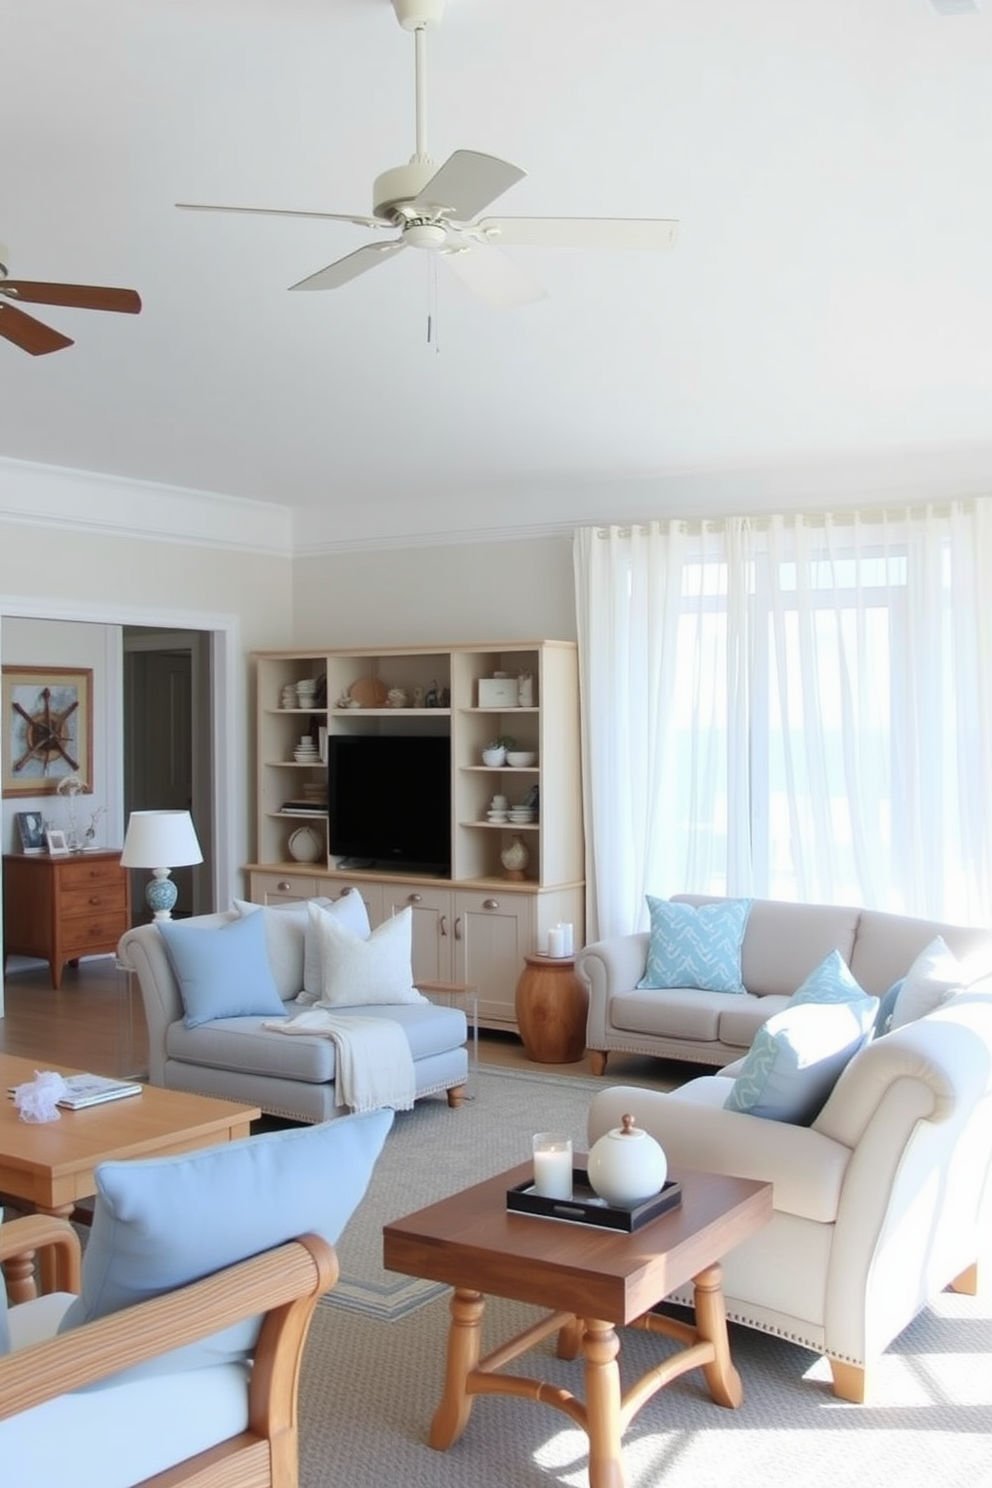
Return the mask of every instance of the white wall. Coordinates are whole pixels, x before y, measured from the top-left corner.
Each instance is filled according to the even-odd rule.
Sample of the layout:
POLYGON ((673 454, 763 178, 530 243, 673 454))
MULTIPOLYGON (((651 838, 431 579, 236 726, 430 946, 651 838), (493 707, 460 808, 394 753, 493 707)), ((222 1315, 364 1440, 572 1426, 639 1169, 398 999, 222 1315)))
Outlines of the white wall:
POLYGON ((538 639, 576 640, 571 535, 510 542, 393 549, 297 558, 294 571, 294 646, 384 646, 538 639))
MULTIPOLYGON (((92 754, 85 782, 92 792, 74 800, 78 829, 85 830, 93 813, 107 807, 97 826, 97 845, 119 846, 123 839, 121 812, 122 788, 122 760, 120 738, 121 660, 121 629, 112 625, 9 618, 3 623, 3 666, 31 666, 39 669, 86 668, 92 671, 91 705, 93 712, 92 754)), ((70 805, 64 797, 42 793, 4 797, 2 811, 2 842, 4 851, 20 851, 21 843, 14 818, 18 811, 38 811, 57 828, 67 829, 70 805)), ((9 719, 5 719, 1 750, 7 751, 9 719)))

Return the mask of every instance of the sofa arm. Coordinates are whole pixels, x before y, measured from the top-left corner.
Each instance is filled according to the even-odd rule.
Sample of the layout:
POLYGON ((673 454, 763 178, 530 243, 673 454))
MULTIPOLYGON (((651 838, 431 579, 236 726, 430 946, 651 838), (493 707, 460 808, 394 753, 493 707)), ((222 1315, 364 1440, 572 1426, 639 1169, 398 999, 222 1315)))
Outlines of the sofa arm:
POLYGON ((201 1280, 0 1358, 0 1421, 47 1401, 93 1384, 134 1365, 215 1333, 242 1319, 265 1313, 253 1364, 251 1413, 263 1425, 266 1414, 283 1418, 291 1408, 307 1326, 318 1297, 334 1285, 339 1271, 335 1250, 324 1239, 310 1235, 245 1260, 201 1280), (266 1401, 255 1400, 257 1389, 263 1391, 266 1401))
POLYGON ((575 968, 577 974, 588 990, 587 1045, 592 1048, 604 1048, 610 1026, 609 1003, 614 995, 632 990, 644 975, 649 939, 648 931, 635 933, 595 942, 581 949, 576 957, 575 968))
POLYGON ((621 1125, 622 1114, 633 1112, 637 1123, 662 1145, 671 1166, 773 1183, 773 1208, 826 1224, 835 1220, 851 1152, 845 1145, 815 1131, 723 1109, 691 1099, 691 1086, 716 1086, 720 1076, 690 1082, 687 1096, 619 1085, 594 1095, 588 1112, 588 1138, 590 1145, 604 1132, 621 1125))

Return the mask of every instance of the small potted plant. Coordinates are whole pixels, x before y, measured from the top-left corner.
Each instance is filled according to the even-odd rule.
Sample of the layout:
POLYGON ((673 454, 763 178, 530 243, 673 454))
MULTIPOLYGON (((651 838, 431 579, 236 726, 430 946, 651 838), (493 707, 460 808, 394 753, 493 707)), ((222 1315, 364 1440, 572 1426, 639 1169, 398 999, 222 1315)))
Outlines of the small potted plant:
POLYGON ((482 754, 484 764, 493 767, 499 767, 505 764, 507 750, 515 749, 515 738, 506 734, 497 736, 484 747, 482 754))

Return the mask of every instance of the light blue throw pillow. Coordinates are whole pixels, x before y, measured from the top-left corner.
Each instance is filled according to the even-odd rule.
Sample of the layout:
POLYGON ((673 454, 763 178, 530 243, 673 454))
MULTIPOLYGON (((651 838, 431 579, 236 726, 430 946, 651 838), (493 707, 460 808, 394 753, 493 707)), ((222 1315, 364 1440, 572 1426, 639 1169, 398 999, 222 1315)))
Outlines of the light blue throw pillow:
POLYGON ((268 955, 265 920, 262 915, 250 915, 219 926, 207 927, 183 921, 163 921, 157 923, 180 988, 186 1027, 192 1028, 217 1019, 241 1016, 278 1017, 287 1013, 273 976, 268 955))
POLYGON ((771 1016, 758 1031, 724 1104, 728 1110, 797 1125, 809 1125, 818 1114, 847 1063, 866 1041, 873 1024, 875 999, 865 997, 859 1000, 795 1003, 771 1016))
POLYGON ((829 953, 807 977, 792 996, 790 1006, 795 1006, 810 1003, 864 1002, 873 1015, 877 1012, 877 1000, 864 991, 854 977, 839 951, 835 949, 829 953))
MULTIPOLYGON (((81 1294, 68 1309, 59 1326, 60 1333, 174 1289, 311 1231, 335 1244, 364 1194, 394 1117, 392 1111, 384 1109, 306 1127, 293 1128, 174 1156, 101 1163, 95 1171, 97 1193, 89 1239, 83 1257, 81 1294)), ((254 1318, 116 1375, 114 1381, 247 1359, 257 1339, 261 1319, 254 1318)))
POLYGON ((752 899, 732 899, 696 906, 646 896, 650 919, 650 936, 644 977, 636 984, 643 989, 693 988, 740 995, 745 992, 741 972, 742 943, 752 903, 752 899))

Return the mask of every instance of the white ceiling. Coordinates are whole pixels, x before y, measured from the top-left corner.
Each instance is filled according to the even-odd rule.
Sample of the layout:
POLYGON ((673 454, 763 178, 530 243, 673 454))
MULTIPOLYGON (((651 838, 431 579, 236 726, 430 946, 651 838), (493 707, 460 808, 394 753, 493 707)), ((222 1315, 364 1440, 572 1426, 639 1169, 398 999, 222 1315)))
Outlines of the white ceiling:
POLYGON ((548 287, 548 298, 529 308, 498 312, 473 299, 443 263, 437 270, 437 350, 427 345, 431 258, 411 250, 328 294, 287 294, 288 286, 375 236, 347 223, 176 211, 179 200, 369 213, 373 178, 414 151, 413 44, 385 0, 0 0, 0 237, 9 244, 12 276, 136 287, 145 301, 140 317, 31 307, 78 344, 37 359, 0 340, 0 456, 290 506, 298 535, 320 541, 505 529, 876 495, 992 493, 992 13, 939 17, 931 0, 455 0, 428 39, 428 147, 439 163, 456 147, 495 153, 529 173, 489 210, 514 215, 676 217, 682 224, 674 253, 507 249, 548 287))

